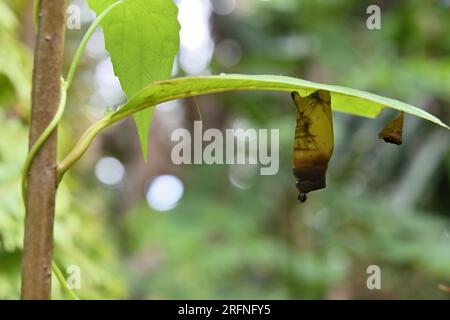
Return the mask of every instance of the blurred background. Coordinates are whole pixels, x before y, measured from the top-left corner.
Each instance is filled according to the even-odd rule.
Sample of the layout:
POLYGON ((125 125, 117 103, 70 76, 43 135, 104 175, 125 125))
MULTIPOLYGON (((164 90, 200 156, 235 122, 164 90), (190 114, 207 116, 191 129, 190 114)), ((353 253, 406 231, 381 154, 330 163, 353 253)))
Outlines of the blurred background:
MULTIPOLYGON (((450 285, 450 137, 447 130, 412 116, 405 116, 403 146, 386 145, 376 134, 397 114, 387 109, 375 120, 334 113, 335 149, 327 175, 327 189, 310 194, 306 203, 299 205, 291 166, 295 121, 295 107, 286 93, 247 92, 204 96, 196 98, 203 114, 203 128, 275 128, 280 130, 280 170, 276 176, 260 176, 256 165, 173 165, 170 159, 172 130, 181 127, 191 129, 198 116, 193 99, 172 102, 157 106, 150 134, 149 159, 147 164, 143 162, 134 123, 129 119, 111 127, 98 137, 86 155, 65 178, 58 192, 55 231, 55 261, 63 267, 78 265, 81 270, 81 289, 76 292, 81 298, 160 299, 418 299, 449 299, 450 293, 438 289, 438 284, 450 285), (368 265, 378 265, 381 269, 381 290, 367 290, 368 265)), ((419 106, 450 123, 450 0, 347 1, 279 0, 178 0, 181 48, 173 69, 173 76, 216 74, 220 73, 277 74, 352 87, 394 98, 419 106), (366 9, 372 3, 381 7, 381 30, 368 30, 366 9)), ((0 0, 0 201, 0 298, 15 299, 20 295, 20 268, 24 211, 20 194, 20 172, 27 150, 33 43, 32 0, 0 0)), ((125 101, 104 46, 102 30, 97 30, 88 45, 69 96, 67 111, 59 131, 59 158, 67 153, 89 124, 101 118, 107 107, 115 107, 125 101)), ((83 0, 69 1, 81 9, 81 29, 66 30, 66 70, 82 36, 94 17, 83 0)), ((67 298, 54 278, 54 298, 67 298)))

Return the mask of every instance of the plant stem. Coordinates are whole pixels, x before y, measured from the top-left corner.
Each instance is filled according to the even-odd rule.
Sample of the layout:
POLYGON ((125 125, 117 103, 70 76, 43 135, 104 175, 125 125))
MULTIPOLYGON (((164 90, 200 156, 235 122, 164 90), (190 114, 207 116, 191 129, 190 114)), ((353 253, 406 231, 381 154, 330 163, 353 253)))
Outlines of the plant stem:
MULTIPOLYGON (((53 231, 56 189, 56 146, 57 138, 56 131, 53 132, 44 143, 31 164, 28 174, 28 181, 25 222, 24 249, 22 267, 22 299, 51 299, 51 264, 53 249, 53 231)), ((39 5, 40 15, 34 58, 34 63, 32 97, 32 111, 30 127, 30 148, 35 144, 37 140, 50 124, 56 113, 60 100, 60 79, 64 46, 66 1, 41 0, 39 5)))
MULTIPOLYGON (((106 15, 115 7, 127 0, 121 0, 114 3, 105 9, 94 21, 88 29, 81 42, 74 57, 68 72, 67 81, 61 80, 59 103, 55 114, 48 125, 36 139, 35 137, 35 142, 30 145, 30 149, 26 159, 22 176, 22 195, 25 207, 27 204, 27 179, 29 171, 34 159, 57 126, 61 119, 65 109, 68 89, 71 86, 74 75, 83 52, 90 38, 95 30, 106 15)), ((78 297, 69 289, 65 280, 56 264, 53 261, 53 269, 57 278, 60 282, 63 288, 68 291, 72 298, 78 299, 78 297)), ((38 30, 40 4, 40 0, 35 0, 33 5, 35 29, 38 30)))

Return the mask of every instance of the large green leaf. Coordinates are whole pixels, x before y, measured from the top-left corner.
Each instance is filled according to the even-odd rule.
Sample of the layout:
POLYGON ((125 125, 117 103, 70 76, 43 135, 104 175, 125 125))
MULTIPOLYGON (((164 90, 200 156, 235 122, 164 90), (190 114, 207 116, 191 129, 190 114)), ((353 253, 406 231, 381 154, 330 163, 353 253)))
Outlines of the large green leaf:
POLYGON ((383 97, 372 93, 345 87, 323 84, 290 77, 262 75, 244 75, 230 74, 225 75, 198 77, 186 77, 154 82, 148 85, 121 108, 109 116, 113 121, 121 119, 136 112, 165 101, 199 95, 231 91, 254 90, 285 91, 299 91, 302 95, 306 95, 317 89, 324 89, 331 92, 332 100, 332 108, 337 111, 371 118, 375 117, 386 107, 405 112, 422 118, 449 129, 449 127, 436 117, 421 109, 394 99, 383 97))
MULTIPOLYGON (((115 74, 119 77, 122 88, 129 99, 151 81, 166 79, 171 75, 174 59, 179 47, 179 32, 180 28, 177 18, 178 9, 172 0, 124 0, 122 4, 113 9, 104 19, 101 24, 105 35, 105 46, 111 56, 115 74)), ((134 115, 141 143, 144 158, 147 158, 147 136, 153 114, 153 109, 148 109, 134 115)), ((88 0, 89 6, 98 15, 117 0, 88 0)))
POLYGON ((105 128, 131 115, 166 101, 200 95, 233 91, 255 90, 276 91, 299 91, 302 95, 306 95, 318 89, 323 89, 331 92, 331 102, 333 110, 371 118, 376 117, 382 109, 387 107, 408 113, 430 121, 450 130, 450 128, 436 117, 421 109, 394 99, 384 97, 356 89, 318 83, 290 77, 261 75, 243 75, 231 74, 227 75, 196 77, 186 77, 152 82, 116 111, 110 114, 90 127, 69 154, 58 166, 58 177, 59 181, 64 174, 86 151, 90 144, 98 133, 105 128))

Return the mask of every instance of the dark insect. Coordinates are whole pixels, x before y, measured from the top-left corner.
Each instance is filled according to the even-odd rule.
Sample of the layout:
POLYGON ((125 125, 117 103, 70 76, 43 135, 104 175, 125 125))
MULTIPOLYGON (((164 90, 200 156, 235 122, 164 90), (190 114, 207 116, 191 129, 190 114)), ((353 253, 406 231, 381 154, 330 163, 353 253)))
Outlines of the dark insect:
POLYGON ((397 117, 392 121, 388 123, 385 127, 378 135, 379 139, 383 139, 385 142, 400 145, 402 144, 402 135, 404 119, 404 113, 402 110, 397 117))

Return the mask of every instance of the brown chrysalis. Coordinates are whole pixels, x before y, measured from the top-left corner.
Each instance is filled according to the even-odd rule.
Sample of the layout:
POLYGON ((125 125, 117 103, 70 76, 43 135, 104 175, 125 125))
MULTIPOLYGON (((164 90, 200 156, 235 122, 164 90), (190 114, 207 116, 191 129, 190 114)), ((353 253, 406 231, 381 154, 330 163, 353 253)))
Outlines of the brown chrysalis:
POLYGON ((294 175, 297 179, 296 185, 299 192, 298 200, 302 202, 306 201, 306 194, 311 191, 325 188, 326 184, 325 177, 329 161, 332 155, 334 142, 331 103, 331 96, 329 92, 325 90, 318 90, 307 96, 302 98, 299 93, 294 91, 291 94, 296 106, 297 111, 295 135, 293 158, 293 171, 294 175))

